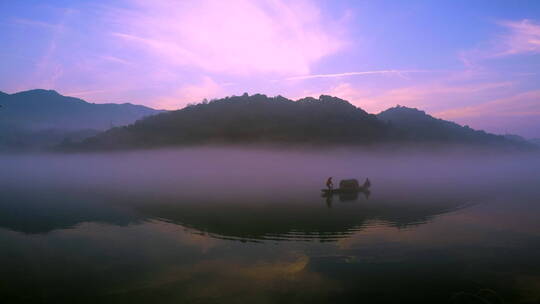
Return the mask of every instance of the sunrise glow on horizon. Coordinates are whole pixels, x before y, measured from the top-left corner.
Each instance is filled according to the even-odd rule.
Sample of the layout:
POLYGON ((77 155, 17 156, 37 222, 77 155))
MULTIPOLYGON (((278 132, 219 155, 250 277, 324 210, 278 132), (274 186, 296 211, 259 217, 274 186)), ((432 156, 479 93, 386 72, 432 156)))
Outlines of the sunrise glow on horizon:
POLYGON ((531 138, 540 136, 540 1, 308 1, 269 0, 265 1, 174 1, 118 0, 113 1, 0 1, 0 36, 4 42, 0 55, 0 90, 9 93, 38 88, 53 89, 64 95, 79 97, 91 102, 129 102, 161 109, 179 109, 190 103, 233 95, 262 93, 271 96, 280 95, 293 99, 324 94, 340 97, 369 112, 376 113, 398 104, 421 109, 435 116, 499 134, 511 133, 531 138))

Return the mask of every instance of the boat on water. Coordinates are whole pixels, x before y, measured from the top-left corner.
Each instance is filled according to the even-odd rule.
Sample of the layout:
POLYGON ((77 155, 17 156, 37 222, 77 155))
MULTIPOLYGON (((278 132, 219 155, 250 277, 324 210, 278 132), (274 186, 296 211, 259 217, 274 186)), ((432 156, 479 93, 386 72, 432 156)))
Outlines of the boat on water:
POLYGON ((353 179, 341 180, 339 184, 339 188, 333 189, 321 189, 323 196, 331 195, 336 194, 350 194, 362 192, 369 192, 371 184, 370 180, 366 178, 364 184, 360 185, 357 179, 353 179))

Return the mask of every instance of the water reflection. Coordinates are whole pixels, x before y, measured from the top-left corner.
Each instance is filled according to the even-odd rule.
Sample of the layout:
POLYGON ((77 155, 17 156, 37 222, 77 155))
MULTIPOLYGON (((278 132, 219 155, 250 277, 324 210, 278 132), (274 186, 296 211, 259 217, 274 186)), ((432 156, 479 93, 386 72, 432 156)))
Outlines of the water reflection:
POLYGON ((25 160, 18 163, 0 158, 1 166, 19 174, 0 176, 0 270, 0 289, 5 303, 386 303, 467 303, 473 295, 497 304, 486 290, 492 290, 507 303, 538 303, 540 278, 539 189, 535 183, 540 179, 537 161, 475 160, 446 162, 440 159, 411 161, 409 156, 400 159, 324 158, 272 154, 268 161, 261 160, 260 153, 225 157, 222 153, 188 156, 181 154, 99 156, 68 158, 64 156, 25 160), (331 200, 320 196, 321 183, 329 171, 340 171, 339 176, 373 175, 374 186, 368 198, 363 192, 352 199, 336 196, 331 200))
POLYGON ((171 203, 147 204, 138 208, 140 212, 150 217, 185 226, 213 237, 236 240, 255 241, 267 240, 276 241, 335 241, 349 236, 369 226, 380 225, 403 228, 422 224, 431 221, 435 216, 458 209, 465 205, 461 202, 443 200, 438 202, 422 203, 411 201, 388 202, 383 200, 374 200, 369 202, 363 201, 351 201, 346 204, 336 205, 331 209, 323 208, 318 201, 290 201, 286 202, 276 201, 270 201, 257 204, 239 201, 223 203, 221 202, 171 203))
POLYGON ((367 200, 368 200, 370 195, 371 195, 371 191, 369 190, 361 190, 363 191, 359 191, 340 193, 336 194, 328 193, 323 193, 321 196, 326 199, 325 200, 328 207, 331 208, 334 201, 334 196, 338 196, 340 202, 351 201, 356 201, 360 198, 360 194, 367 200))
POLYGON ((117 194, 99 194, 88 192, 70 192, 43 191, 30 193, 20 192, 3 192, 1 198, 0 209, 0 227, 27 233, 45 233, 58 229, 69 229, 86 222, 105 223, 122 226, 152 220, 164 221, 188 228, 194 233, 204 234, 215 238, 245 241, 311 241, 330 242, 345 238, 360 230, 376 225, 404 228, 430 222, 435 216, 464 207, 464 201, 456 198, 418 195, 399 200, 384 198, 367 199, 369 193, 362 193, 363 197, 359 198, 357 192, 354 196, 340 197, 338 204, 332 202, 332 197, 321 198, 300 193, 292 193, 281 199, 274 199, 270 197, 249 197, 225 195, 211 199, 195 197, 172 196, 166 197, 127 197, 117 194))
POLYGON ((0 227, 15 231, 31 234, 47 233, 60 229, 70 229, 82 223, 88 222, 103 223, 109 223, 120 226, 125 226, 145 219, 129 208, 119 205, 119 201, 105 195, 101 195, 87 191, 64 191, 57 189, 45 189, 29 191, 4 189, 0 194, 0 227))

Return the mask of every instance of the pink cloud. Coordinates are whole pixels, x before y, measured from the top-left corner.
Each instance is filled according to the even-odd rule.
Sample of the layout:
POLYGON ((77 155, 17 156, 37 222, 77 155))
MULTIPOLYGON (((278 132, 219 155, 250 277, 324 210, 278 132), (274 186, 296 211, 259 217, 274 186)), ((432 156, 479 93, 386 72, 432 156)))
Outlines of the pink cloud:
POLYGON ((130 65, 132 64, 130 61, 117 57, 109 55, 103 55, 98 57, 104 60, 109 61, 113 63, 121 64, 126 65, 130 65))
POLYGON ((213 0, 191 1, 141 1, 136 1, 129 9, 119 9, 111 10, 111 16, 118 27, 111 33, 129 48, 137 47, 146 52, 155 60, 167 64, 200 68, 206 71, 242 75, 254 72, 290 74, 308 74, 313 63, 344 48, 346 42, 343 36, 345 27, 342 21, 325 20, 317 7, 309 1, 253 1, 243 0, 221 1, 213 0))
POLYGON ((32 26, 39 27, 51 30, 63 30, 65 29, 63 24, 53 24, 37 20, 33 20, 21 18, 17 18, 12 20, 15 24, 26 26, 32 26))
POLYGON ((321 94, 336 96, 349 101, 355 105, 371 113, 376 113, 397 105, 420 108, 431 112, 443 109, 460 107, 463 103, 469 104, 487 96, 491 94, 498 94, 513 87, 513 82, 491 82, 468 84, 451 84, 440 80, 440 82, 421 85, 406 86, 389 88, 375 88, 365 87, 347 82, 340 83, 327 89, 316 92, 302 92, 306 95, 311 96, 318 96, 321 94))
POLYGON ((475 105, 448 110, 438 113, 440 116, 452 119, 459 118, 490 116, 517 116, 521 117, 530 116, 536 116, 540 117, 540 90, 534 90, 513 95, 509 97, 501 98, 475 105))
POLYGON ((490 92, 500 89, 506 89, 512 87, 513 82, 492 82, 468 84, 451 84, 443 82, 392 89, 384 92, 382 94, 375 96, 373 100, 381 107, 386 108, 398 104, 408 106, 419 107, 427 110, 431 109, 435 109, 443 107, 455 107, 465 100, 471 100, 490 92))
POLYGON ((167 96, 157 98, 154 102, 155 107, 162 109, 176 110, 183 107, 190 103, 198 103, 205 99, 211 99, 221 97, 224 95, 223 86, 217 83, 209 77, 204 77, 201 82, 193 84, 188 84, 181 87, 171 94, 167 96))
MULTIPOLYGON (((426 111, 433 116, 469 125, 474 128, 500 134, 512 133, 528 137, 540 137, 540 90, 524 91, 517 91, 514 82, 491 82, 461 85, 441 82, 437 84, 422 85, 390 89, 376 89, 358 86, 348 83, 341 83, 320 93, 328 94, 340 97, 371 113, 376 113, 398 104, 405 106, 419 108, 426 111)), ((311 96, 319 96, 312 93, 311 96)))
POLYGON ((285 78, 285 80, 303 80, 321 78, 339 78, 351 76, 374 75, 396 75, 400 77, 405 77, 405 75, 409 73, 413 73, 424 72, 419 70, 375 70, 373 71, 360 71, 339 73, 321 74, 315 74, 296 76, 285 78))
POLYGON ((475 105, 445 111, 435 114, 443 118, 453 120, 463 124, 468 124, 475 127, 502 134, 509 133, 513 133, 528 137, 540 137, 540 89, 516 94, 508 97, 500 98, 475 105))
POLYGON ((467 68, 474 69, 480 68, 479 62, 486 59, 494 59, 513 55, 532 54, 536 54, 540 53, 540 24, 527 19, 519 21, 503 21, 498 24, 503 27, 505 32, 497 36, 490 41, 483 43, 477 47, 469 50, 462 51, 458 54, 459 58, 467 68))
POLYGON ((501 40, 502 46, 502 50, 495 55, 500 56, 528 53, 540 53, 540 25, 526 19, 518 22, 502 22, 501 24, 509 30, 509 33, 503 36, 501 40))

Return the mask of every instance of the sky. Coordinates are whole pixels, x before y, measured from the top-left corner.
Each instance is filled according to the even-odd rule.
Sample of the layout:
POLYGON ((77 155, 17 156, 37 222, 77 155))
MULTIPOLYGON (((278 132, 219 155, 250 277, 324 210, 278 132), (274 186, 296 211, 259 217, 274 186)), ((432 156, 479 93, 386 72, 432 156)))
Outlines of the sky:
POLYGON ((161 109, 179 109, 188 104, 233 95, 262 93, 271 96, 281 95, 293 99, 324 94, 338 96, 371 113, 376 113, 399 104, 424 110, 431 115, 499 134, 513 133, 529 138, 540 137, 540 1, 456 0, 452 1, 380 0, 365 1, 297 0, 182 0, 101 0, 94 1, 72 0, 0 0, 0 90, 9 93, 38 88, 53 89, 64 95, 75 96, 94 103, 129 102, 161 109))

